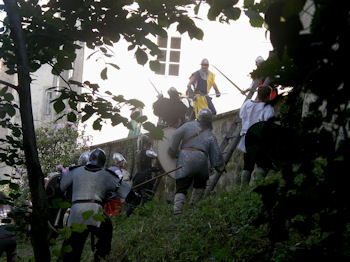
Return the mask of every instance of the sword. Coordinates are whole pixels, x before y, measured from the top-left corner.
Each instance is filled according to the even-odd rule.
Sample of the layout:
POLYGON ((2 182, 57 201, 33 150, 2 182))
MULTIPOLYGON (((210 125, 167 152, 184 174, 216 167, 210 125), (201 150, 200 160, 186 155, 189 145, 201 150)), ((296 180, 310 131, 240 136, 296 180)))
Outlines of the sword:
POLYGON ((219 72, 233 85, 245 96, 246 96, 245 92, 241 89, 232 81, 222 72, 214 65, 211 65, 219 72))
POLYGON ((156 87, 150 79, 148 79, 150 83, 153 87, 154 88, 158 95, 158 96, 161 95, 161 92, 158 91, 156 87))
POLYGON ((170 173, 171 173, 183 167, 181 166, 178 167, 172 170, 166 172, 160 175, 156 176, 153 178, 143 182, 132 187, 132 189, 134 189, 140 187, 140 186, 148 183, 161 177, 169 174, 170 173))

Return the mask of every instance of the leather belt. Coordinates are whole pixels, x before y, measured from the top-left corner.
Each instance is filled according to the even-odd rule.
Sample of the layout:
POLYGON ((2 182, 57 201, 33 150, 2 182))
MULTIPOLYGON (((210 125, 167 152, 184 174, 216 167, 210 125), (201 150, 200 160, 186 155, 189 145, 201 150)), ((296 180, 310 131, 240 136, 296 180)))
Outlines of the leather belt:
POLYGON ((185 147, 181 149, 183 150, 198 151, 203 152, 206 156, 207 154, 204 150, 192 147, 185 147))
POLYGON ((72 205, 80 203, 96 203, 102 206, 103 206, 103 203, 101 201, 90 199, 86 199, 88 200, 76 200, 72 202, 72 205))

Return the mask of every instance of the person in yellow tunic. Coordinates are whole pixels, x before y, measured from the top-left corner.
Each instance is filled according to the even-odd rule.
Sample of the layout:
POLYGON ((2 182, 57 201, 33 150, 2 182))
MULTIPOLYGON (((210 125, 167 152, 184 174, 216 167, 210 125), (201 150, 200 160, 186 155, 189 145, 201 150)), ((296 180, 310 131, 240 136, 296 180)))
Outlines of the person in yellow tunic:
POLYGON ((193 73, 190 78, 188 85, 187 85, 189 97, 193 98, 195 115, 197 117, 199 111, 203 108, 209 108, 212 112, 213 115, 215 115, 216 111, 214 106, 209 96, 209 92, 212 87, 215 89, 216 97, 220 97, 220 93, 215 82, 215 74, 209 71, 209 63, 208 59, 204 58, 201 62, 201 69, 193 73), (192 89, 192 84, 194 88, 192 89))

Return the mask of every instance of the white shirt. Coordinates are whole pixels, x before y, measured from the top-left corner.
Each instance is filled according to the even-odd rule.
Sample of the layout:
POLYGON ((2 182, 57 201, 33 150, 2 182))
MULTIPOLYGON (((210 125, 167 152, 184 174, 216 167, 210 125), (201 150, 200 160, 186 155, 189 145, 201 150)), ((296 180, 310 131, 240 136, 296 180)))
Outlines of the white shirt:
POLYGON ((272 106, 270 105, 265 105, 265 102, 255 102, 249 99, 241 107, 239 115, 242 120, 242 128, 240 134, 242 137, 240 142, 238 146, 238 149, 246 153, 245 142, 245 135, 250 127, 257 122, 266 121, 274 116, 274 110, 272 106))

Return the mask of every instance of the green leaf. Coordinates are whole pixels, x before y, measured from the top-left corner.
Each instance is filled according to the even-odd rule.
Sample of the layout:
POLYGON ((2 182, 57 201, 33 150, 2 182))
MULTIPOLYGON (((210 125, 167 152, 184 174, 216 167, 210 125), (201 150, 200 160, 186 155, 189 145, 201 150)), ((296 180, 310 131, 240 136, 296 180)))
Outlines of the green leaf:
POLYGON ((7 114, 11 117, 12 117, 16 114, 16 110, 15 109, 12 105, 8 105, 7 108, 7 114))
POLYGON ((21 134, 21 129, 17 128, 14 128, 12 131, 12 135, 16 137, 20 137, 22 133, 21 134))
POLYGON ((68 253, 72 252, 72 248, 71 245, 66 245, 66 247, 65 245, 63 249, 64 251, 64 252, 68 253))
POLYGON ((117 96, 113 96, 112 99, 117 102, 121 103, 127 101, 124 97, 123 95, 119 95, 117 96))
POLYGON ((131 117, 132 120, 136 120, 139 116, 140 118, 140 112, 138 111, 134 112, 133 112, 130 117, 131 117))
POLYGON ((96 119, 93 123, 93 129, 96 130, 101 130, 102 126, 101 123, 102 119, 100 118, 96 119))
POLYGON ((100 75, 102 80, 106 80, 107 78, 107 67, 105 67, 101 72, 101 74, 100 75))
POLYGON ((148 131, 150 131, 155 128, 155 125, 152 123, 148 121, 144 123, 143 124, 143 128, 148 131))
POLYGON ((86 220, 90 218, 94 213, 94 211, 93 210, 89 210, 82 213, 82 215, 83 219, 86 220))
POLYGON ((250 8, 254 6, 254 1, 256 0, 244 0, 244 8, 250 8))
POLYGON ((164 134, 163 130, 159 127, 155 127, 151 129, 149 134, 150 134, 151 137, 156 140, 160 140, 163 139, 164 134))
POLYGON ((14 96, 10 93, 6 93, 4 96, 4 99, 9 102, 13 101, 14 100, 14 96))
POLYGON ((246 10, 245 13, 250 19, 250 24, 254 27, 262 27, 262 26, 264 22, 264 20, 262 16, 257 12, 253 10, 246 10))
POLYGON ((142 65, 146 64, 147 60, 148 62, 148 58, 147 54, 141 49, 139 47, 135 53, 136 58, 138 63, 142 65))
POLYGON ((59 113, 63 111, 65 107, 65 105, 61 99, 59 99, 55 101, 53 106, 57 114, 58 113, 59 113))
POLYGON ((151 61, 149 62, 150 68, 152 71, 157 72, 160 70, 160 62, 156 60, 151 61))
POLYGON ((83 232, 87 229, 87 226, 84 224, 80 224, 73 222, 72 225, 71 230, 74 232, 82 233, 83 232))
POLYGON ((118 70, 121 68, 117 65, 113 63, 106 63, 109 65, 117 69, 118 70))
POLYGON ((93 220, 101 222, 104 222, 105 220, 105 216, 102 214, 96 214, 93 216, 93 220))
POLYGON ((229 19, 236 20, 240 17, 241 11, 241 9, 237 8, 230 8, 223 11, 225 12, 223 12, 227 17, 229 19))
POLYGON ((4 96, 6 93, 8 89, 8 87, 6 86, 0 90, 0 96, 4 96))
POLYGON ((0 180, 0 185, 6 185, 11 183, 11 181, 9 180, 0 180))
MULTIPOLYGON (((70 227, 62 227, 64 228, 59 228, 58 231, 62 234, 63 234, 65 239, 66 239, 70 238, 72 230, 70 227)), ((72 225, 76 224, 78 223, 73 222, 72 225)))
POLYGON ((77 117, 75 113, 71 112, 72 113, 67 114, 67 120, 71 122, 76 122, 77 121, 77 117))
POLYGON ((136 99, 131 99, 126 101, 128 102, 128 103, 136 108, 144 108, 145 104, 144 106, 144 103, 136 99))
POLYGON ((144 115, 139 117, 135 120, 140 123, 144 122, 148 119, 147 116, 144 115))
POLYGON ((52 206, 56 208, 59 208, 66 209, 71 207, 71 204, 69 202, 65 201, 61 198, 56 198, 52 200, 52 206))
POLYGON ((20 188, 18 184, 12 183, 10 183, 9 186, 9 188, 16 191, 20 189, 18 188, 20 188))
POLYGON ((80 87, 83 87, 83 84, 80 82, 74 80, 70 80, 67 82, 73 85, 76 85, 80 87))

